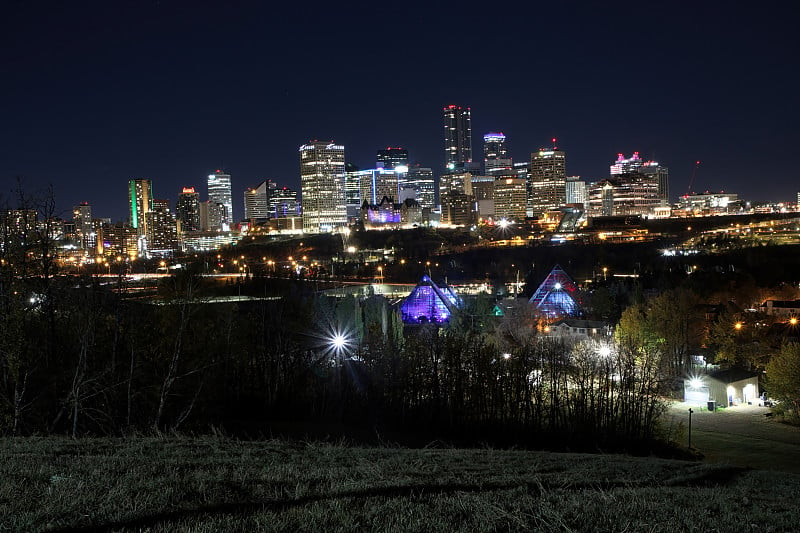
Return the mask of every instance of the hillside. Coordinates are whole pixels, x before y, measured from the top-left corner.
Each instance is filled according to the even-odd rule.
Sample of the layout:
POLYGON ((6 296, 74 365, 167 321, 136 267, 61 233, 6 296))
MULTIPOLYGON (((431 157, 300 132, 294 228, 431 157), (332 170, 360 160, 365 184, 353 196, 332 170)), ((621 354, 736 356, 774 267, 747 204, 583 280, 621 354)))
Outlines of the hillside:
POLYGON ((279 531, 294 530, 315 531, 461 531, 522 530, 561 531, 796 531, 798 519, 795 497, 800 491, 800 476, 681 461, 608 455, 590 455, 480 449, 443 449, 357 448, 327 444, 274 441, 245 442, 219 438, 195 439, 173 437, 157 438, 70 440, 59 438, 21 438, 0 440, 0 531, 279 531))

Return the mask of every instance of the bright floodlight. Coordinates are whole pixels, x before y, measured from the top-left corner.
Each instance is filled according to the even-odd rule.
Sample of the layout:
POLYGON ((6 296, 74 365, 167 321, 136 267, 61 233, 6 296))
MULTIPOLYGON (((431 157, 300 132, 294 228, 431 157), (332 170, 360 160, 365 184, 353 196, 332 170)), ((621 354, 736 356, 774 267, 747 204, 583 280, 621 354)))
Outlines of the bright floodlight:
POLYGON ((332 342, 333 347, 337 350, 341 350, 346 344, 347 340, 345 336, 341 334, 338 334, 333 337, 332 342))
POLYGON ((695 377, 690 380, 690 386, 694 389, 698 389, 702 387, 703 383, 702 379, 695 377))
POLYGON ((559 290, 563 287, 562 286, 561 284, 557 282, 554 286, 554 289, 559 290))
POLYGON ((511 354, 509 353, 504 353, 503 352, 502 357, 507 360, 511 358, 511 354))
POLYGON ((598 352, 601 357, 607 357, 611 354, 611 350, 610 347, 606 346, 601 346, 598 352))
POLYGON ((509 225, 510 224, 508 220, 504 218, 498 222, 498 225, 502 228, 507 228, 509 225))

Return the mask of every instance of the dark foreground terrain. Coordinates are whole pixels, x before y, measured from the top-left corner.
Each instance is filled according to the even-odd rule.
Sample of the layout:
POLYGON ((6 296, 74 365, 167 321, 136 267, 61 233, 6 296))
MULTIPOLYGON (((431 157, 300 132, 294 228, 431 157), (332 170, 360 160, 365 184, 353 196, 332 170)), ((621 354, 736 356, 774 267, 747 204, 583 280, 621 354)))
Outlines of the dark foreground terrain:
POLYGON ((0 531, 414 531, 759 531, 796 531, 800 526, 796 497, 800 492, 800 476, 725 465, 611 455, 591 455, 481 449, 446 449, 359 448, 327 444, 274 441, 243 442, 222 438, 166 438, 68 440, 61 438, 17 438, 0 440, 0 531))

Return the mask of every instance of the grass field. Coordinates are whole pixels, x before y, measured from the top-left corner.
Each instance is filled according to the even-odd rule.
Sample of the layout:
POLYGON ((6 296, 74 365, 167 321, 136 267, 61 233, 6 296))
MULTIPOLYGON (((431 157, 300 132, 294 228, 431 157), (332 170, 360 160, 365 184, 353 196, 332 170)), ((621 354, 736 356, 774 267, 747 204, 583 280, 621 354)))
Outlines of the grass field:
POLYGON ((223 438, 169 438, 67 440, 59 438, 20 438, 0 440, 0 531, 509 531, 703 531, 740 532, 798 531, 800 525, 796 496, 800 493, 800 475, 652 458, 478 449, 359 448, 326 444, 277 441, 242 442, 223 438))

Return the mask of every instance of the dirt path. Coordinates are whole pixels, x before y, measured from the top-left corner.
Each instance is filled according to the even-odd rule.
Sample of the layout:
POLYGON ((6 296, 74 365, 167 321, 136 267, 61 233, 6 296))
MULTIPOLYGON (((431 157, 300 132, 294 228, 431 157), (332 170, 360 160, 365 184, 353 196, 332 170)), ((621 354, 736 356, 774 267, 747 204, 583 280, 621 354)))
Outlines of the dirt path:
POLYGON ((800 428, 786 425, 774 418, 765 416, 771 410, 757 406, 736 406, 711 412, 698 406, 675 402, 670 408, 669 415, 674 423, 683 422, 684 426, 688 426, 688 409, 692 407, 692 447, 704 455, 707 462, 724 463, 759 469, 800 473, 800 428))

